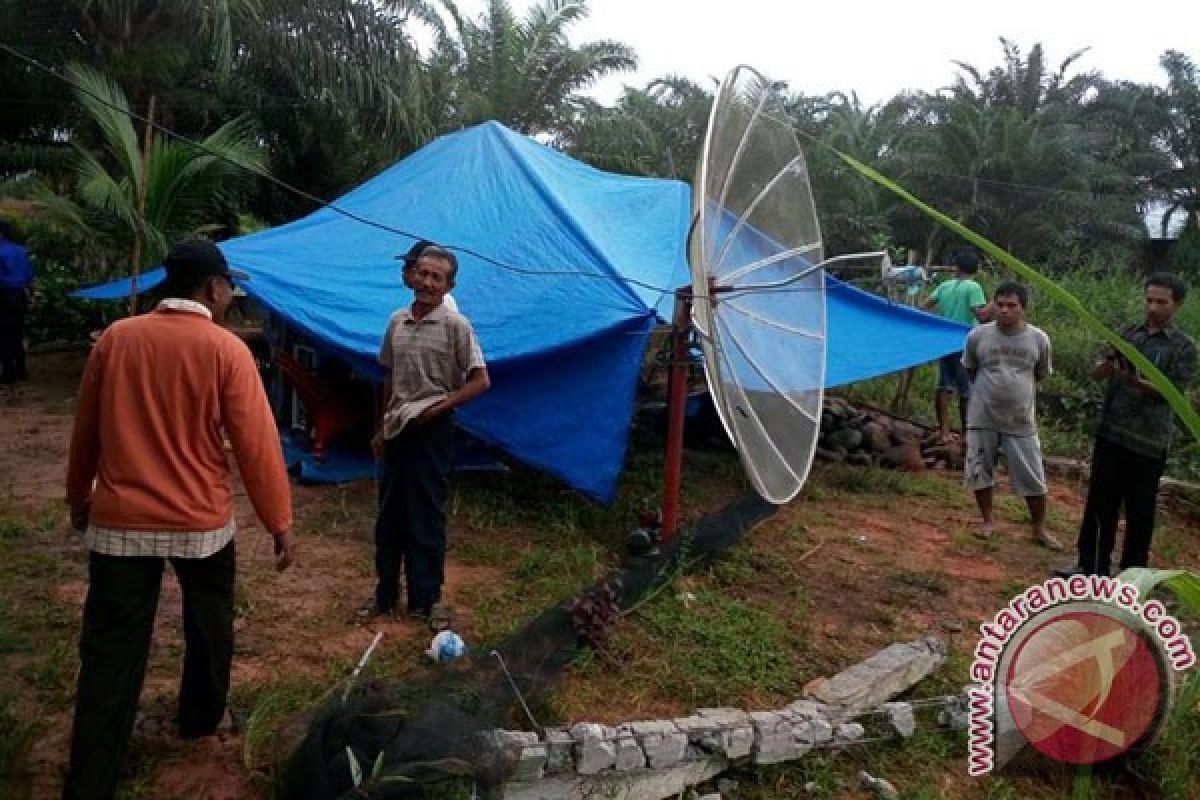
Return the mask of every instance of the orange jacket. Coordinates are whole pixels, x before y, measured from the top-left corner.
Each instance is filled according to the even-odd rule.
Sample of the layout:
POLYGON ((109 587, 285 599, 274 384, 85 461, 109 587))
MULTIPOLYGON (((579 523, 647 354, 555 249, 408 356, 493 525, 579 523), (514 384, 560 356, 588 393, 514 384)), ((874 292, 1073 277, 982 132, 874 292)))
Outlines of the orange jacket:
POLYGON ((231 471, 224 449, 224 434, 228 433, 246 490, 259 518, 271 533, 279 536, 292 526, 290 492, 277 429, 252 356, 242 341, 201 314, 186 311, 160 310, 113 324, 99 340, 89 358, 81 382, 68 466, 67 499, 74 509, 90 504, 90 520, 97 525, 118 530, 200 532, 223 528, 233 513, 231 471))

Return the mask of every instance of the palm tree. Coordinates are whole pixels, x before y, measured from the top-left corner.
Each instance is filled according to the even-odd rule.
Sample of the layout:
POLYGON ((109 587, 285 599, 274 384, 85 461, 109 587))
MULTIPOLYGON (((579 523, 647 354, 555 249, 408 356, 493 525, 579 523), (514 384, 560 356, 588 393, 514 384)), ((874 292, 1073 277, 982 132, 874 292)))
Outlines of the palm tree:
POLYGON ((579 92, 607 74, 635 68, 637 59, 631 48, 615 41, 599 40, 572 46, 565 35, 571 25, 587 16, 588 8, 585 0, 543 0, 530 8, 523 19, 517 20, 507 0, 491 0, 485 13, 475 20, 465 18, 452 0, 441 0, 454 26, 440 35, 430 68, 443 70, 451 79, 442 81, 448 92, 443 98, 442 124, 447 128, 465 126, 493 118, 523 133, 558 133, 569 127, 579 92))
MULTIPOLYGON (((1170 204, 1166 217, 1181 211, 1188 215, 1187 228, 1196 228, 1200 214, 1200 70, 1189 57, 1179 51, 1167 51, 1159 61, 1168 76, 1167 88, 1158 94, 1159 113, 1156 117, 1156 136, 1162 149, 1169 159, 1169 166, 1154 172, 1150 177, 1151 187, 1170 204)), ((1168 221, 1164 217, 1164 228, 1168 221)))
POLYGON ((679 76, 666 76, 650 82, 642 89, 627 87, 615 106, 610 108, 589 100, 582 101, 569 127, 559 135, 556 143, 575 156, 602 169, 632 174, 688 179, 694 174, 713 99, 712 93, 693 81, 679 76))
POLYGON ((38 196, 48 210, 75 227, 88 240, 127 252, 134 280, 130 300, 131 313, 136 310, 137 278, 140 271, 164 257, 170 241, 183 235, 204 231, 220 206, 236 203, 239 182, 250 174, 265 171, 265 158, 246 116, 226 122, 196 145, 167 140, 147 125, 141 143, 133 125, 127 97, 116 83, 88 66, 72 65, 67 71, 80 102, 99 136, 95 151, 78 140, 74 141, 74 199, 45 191, 38 196))

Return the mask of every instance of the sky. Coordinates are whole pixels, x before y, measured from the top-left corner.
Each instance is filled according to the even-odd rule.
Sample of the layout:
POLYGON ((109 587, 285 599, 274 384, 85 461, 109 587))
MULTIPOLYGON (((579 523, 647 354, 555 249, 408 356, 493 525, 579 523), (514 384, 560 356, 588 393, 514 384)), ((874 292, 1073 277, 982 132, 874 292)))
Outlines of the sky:
MULTIPOLYGON (((1000 36, 1015 42, 1024 52, 1041 41, 1053 68, 1075 50, 1091 48, 1075 65, 1078 70, 1100 70, 1107 78, 1161 84, 1166 81, 1157 60, 1166 49, 1181 50, 1200 62, 1200 0, 1179 0, 1114 4, 1073 0, 1012 0, 983 3, 966 0, 910 0, 906 2, 812 2, 808 0, 736 0, 720 3, 703 0, 589 0, 590 16, 570 28, 572 42, 611 38, 632 46, 640 59, 639 71, 605 79, 587 93, 606 103, 614 102, 624 84, 639 86, 656 77, 676 72, 703 84, 743 62, 805 94, 818 96, 834 90, 856 91, 864 104, 882 102, 904 89, 934 90, 954 82, 956 59, 986 70, 1001 63, 1000 36)), ((484 0, 458 0, 461 10, 472 15, 486 6, 484 0)), ((509 0, 518 14, 531 4, 530 0, 509 0)))

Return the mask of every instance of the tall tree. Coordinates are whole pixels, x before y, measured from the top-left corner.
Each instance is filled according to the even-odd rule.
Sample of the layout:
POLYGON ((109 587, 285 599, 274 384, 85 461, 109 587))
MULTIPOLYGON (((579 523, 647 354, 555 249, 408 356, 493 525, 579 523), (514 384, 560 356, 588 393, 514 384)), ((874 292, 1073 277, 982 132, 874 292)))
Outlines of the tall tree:
POLYGON ((693 81, 679 76, 666 76, 650 82, 642 89, 627 87, 615 106, 610 108, 593 101, 583 100, 569 127, 558 138, 557 143, 575 156, 600 168, 624 173, 690 180, 694 174, 713 99, 712 93, 693 81))
POLYGON ((632 49, 617 41, 601 40, 572 45, 566 34, 571 26, 588 15, 586 0, 542 0, 529 8, 524 17, 518 20, 507 0, 490 0, 486 11, 477 19, 465 18, 452 0, 441 0, 453 24, 438 41, 430 66, 445 70, 452 79, 442 82, 450 92, 442 97, 441 124, 445 130, 494 119, 524 133, 558 133, 568 128, 579 100, 577 93, 607 74, 635 68, 637 59, 632 49))
POLYGON ((1181 212, 1188 215, 1186 228, 1196 228, 1200 212, 1200 71, 1193 60, 1179 51, 1170 50, 1163 55, 1160 62, 1168 77, 1167 87, 1158 96, 1159 113, 1156 137, 1169 162, 1150 176, 1150 183, 1155 192, 1169 203, 1168 215, 1181 212))

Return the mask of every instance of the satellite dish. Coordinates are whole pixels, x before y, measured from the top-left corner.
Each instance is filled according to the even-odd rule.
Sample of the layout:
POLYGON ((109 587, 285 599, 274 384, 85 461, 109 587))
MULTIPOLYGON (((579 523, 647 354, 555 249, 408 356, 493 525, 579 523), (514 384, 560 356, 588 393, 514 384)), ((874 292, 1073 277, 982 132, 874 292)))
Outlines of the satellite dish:
POLYGON ((804 155, 774 85, 755 70, 741 65, 730 72, 717 92, 693 190, 694 231, 689 246, 693 294, 692 318, 703 352, 707 383, 719 415, 738 452, 750 481, 765 500, 782 505, 796 496, 809 473, 819 431, 825 373, 826 315, 822 241, 804 155))
POLYGON ((661 536, 670 538, 677 525, 687 364, 687 329, 695 329, 702 348, 707 383, 717 411, 755 489, 767 501, 782 505, 798 495, 811 467, 819 431, 826 366, 825 266, 835 263, 886 258, 886 252, 856 253, 823 260, 823 246, 804 153, 782 106, 778 87, 752 68, 741 65, 730 72, 717 90, 693 188, 693 222, 688 244, 692 286, 677 290, 661 536))

